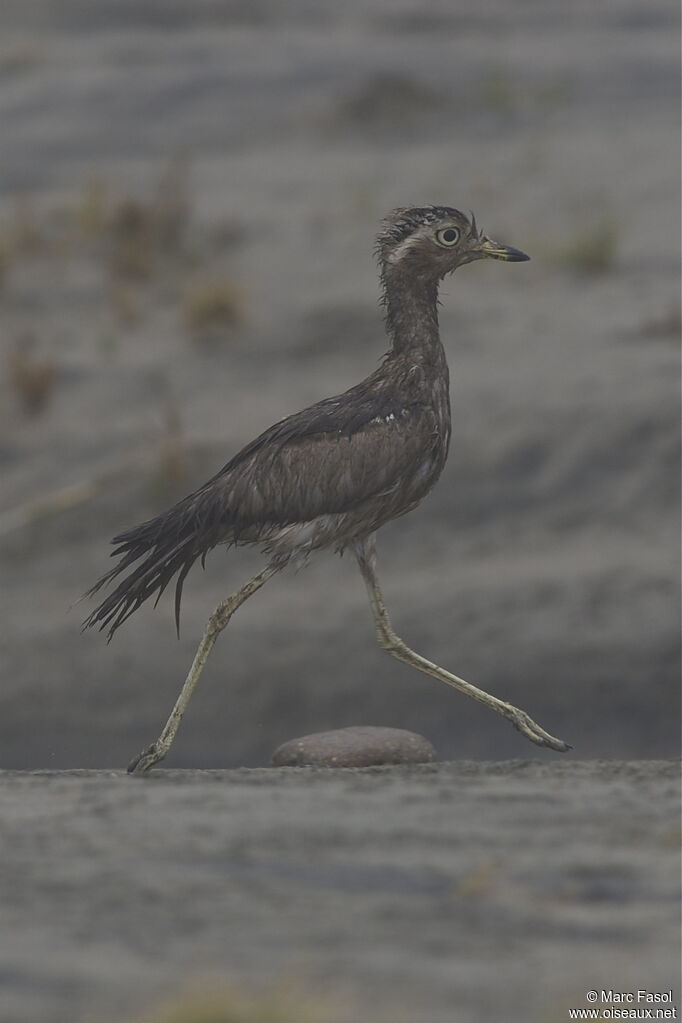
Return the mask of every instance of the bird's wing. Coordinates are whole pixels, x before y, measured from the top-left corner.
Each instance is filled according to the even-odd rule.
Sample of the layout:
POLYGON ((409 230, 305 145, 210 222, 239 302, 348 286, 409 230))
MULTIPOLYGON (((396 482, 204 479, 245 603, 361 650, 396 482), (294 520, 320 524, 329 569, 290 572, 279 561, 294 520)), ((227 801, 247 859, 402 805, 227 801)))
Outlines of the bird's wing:
POLYGON ((200 500, 217 501, 238 532, 266 523, 283 524, 309 521, 318 516, 347 512, 373 496, 394 489, 404 478, 413 474, 429 456, 432 438, 436 441, 436 426, 432 410, 421 405, 391 406, 390 401, 378 406, 374 403, 348 405, 339 399, 328 399, 275 425, 246 447, 202 489, 200 500))
POLYGON ((255 542, 268 526, 309 521, 321 515, 347 512, 375 495, 393 493, 397 501, 392 514, 404 512, 400 483, 428 462, 431 440, 437 445, 437 428, 432 409, 422 405, 396 406, 388 394, 373 393, 364 383, 342 396, 325 400, 272 426, 243 449, 206 484, 160 515, 114 538, 116 564, 87 592, 90 596, 126 572, 122 580, 85 622, 85 626, 108 627, 109 637, 147 599, 156 593, 157 601, 172 578, 176 577, 175 611, 178 628, 183 583, 194 562, 221 542, 239 542, 240 537, 255 542))

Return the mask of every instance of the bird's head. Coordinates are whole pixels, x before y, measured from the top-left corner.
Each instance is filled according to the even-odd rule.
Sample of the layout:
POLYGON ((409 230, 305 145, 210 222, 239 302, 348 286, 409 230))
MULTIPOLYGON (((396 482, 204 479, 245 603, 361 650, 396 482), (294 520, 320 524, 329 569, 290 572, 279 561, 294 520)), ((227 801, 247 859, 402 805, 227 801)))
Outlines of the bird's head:
POLYGON ((497 243, 478 230, 474 216, 468 217, 454 208, 437 206, 396 208, 384 221, 377 242, 377 254, 383 274, 403 270, 414 276, 438 281, 460 266, 479 259, 490 258, 508 261, 526 261, 530 257, 517 249, 497 243))

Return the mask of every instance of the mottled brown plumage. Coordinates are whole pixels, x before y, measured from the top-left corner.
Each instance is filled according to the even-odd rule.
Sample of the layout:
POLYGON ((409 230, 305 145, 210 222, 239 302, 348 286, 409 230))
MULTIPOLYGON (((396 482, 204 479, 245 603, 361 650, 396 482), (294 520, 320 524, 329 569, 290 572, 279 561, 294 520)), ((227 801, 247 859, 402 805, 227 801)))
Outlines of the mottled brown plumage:
MULTIPOLYGON (((178 625, 183 584, 192 565, 218 544, 259 544, 270 557, 269 568, 221 607, 229 611, 214 618, 209 648, 239 603, 293 558, 299 562, 315 550, 354 548, 367 583, 382 644, 381 620, 385 614, 373 568, 373 536, 383 524, 413 509, 436 483, 447 458, 451 429, 448 367, 438 328, 438 287, 441 279, 463 264, 486 257, 515 261, 527 260, 523 252, 497 244, 478 232, 475 220, 450 207, 429 206, 397 209, 383 223, 376 245, 390 348, 376 372, 344 393, 324 400, 275 424, 240 451, 208 482, 166 512, 114 538, 116 564, 88 593, 93 594, 106 584, 124 576, 115 588, 87 619, 85 625, 108 629, 109 637, 149 596, 160 595, 176 576, 175 612, 178 625)), ((179 722, 179 717, 164 739, 132 763, 132 770, 145 770, 165 754, 179 722)), ((188 691, 194 687, 205 658, 199 651, 199 666, 188 691)), ((443 680, 475 690, 469 684, 450 676, 443 680)))
POLYGON ((438 334, 437 289, 441 277, 472 257, 481 240, 475 228, 462 213, 449 208, 431 207, 397 211, 385 221, 377 245, 391 348, 380 367, 366 379, 340 395, 328 398, 275 424, 239 452, 208 482, 161 515, 114 538, 119 563, 90 590, 90 594, 132 569, 87 620, 86 626, 108 627, 109 637, 150 595, 159 597, 173 577, 177 576, 175 607, 178 626, 183 583, 192 565, 218 544, 258 543, 281 563, 323 548, 342 550, 355 538, 368 535, 388 521, 413 509, 437 481, 446 459, 450 436, 449 378, 445 354, 438 334), (436 225, 451 224, 460 231, 461 244, 450 250, 432 241, 436 225), (400 261, 392 261, 397 250, 412 238, 413 242, 400 261), (429 229, 424 239, 414 232, 429 229))

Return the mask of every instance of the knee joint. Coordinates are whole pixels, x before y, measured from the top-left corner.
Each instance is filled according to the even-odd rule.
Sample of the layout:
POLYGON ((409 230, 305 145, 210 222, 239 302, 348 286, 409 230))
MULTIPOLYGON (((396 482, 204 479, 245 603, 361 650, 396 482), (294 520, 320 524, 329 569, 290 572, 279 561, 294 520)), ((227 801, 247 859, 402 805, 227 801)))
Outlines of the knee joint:
POLYGON ((209 619, 209 628, 214 631, 218 632, 222 631, 228 623, 233 613, 232 609, 228 606, 221 606, 212 613, 209 619))
POLYGON ((379 636, 379 641, 382 649, 391 654, 395 654, 399 653, 403 650, 404 646, 403 642, 394 634, 382 631, 379 636))

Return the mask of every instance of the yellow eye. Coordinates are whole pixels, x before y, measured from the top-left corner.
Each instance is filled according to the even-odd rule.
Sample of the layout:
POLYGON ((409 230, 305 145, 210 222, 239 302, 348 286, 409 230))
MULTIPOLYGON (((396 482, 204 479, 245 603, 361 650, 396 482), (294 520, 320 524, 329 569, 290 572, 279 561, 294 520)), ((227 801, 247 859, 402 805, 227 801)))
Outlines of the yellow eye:
POLYGON ((450 227, 439 230, 436 234, 436 241, 441 245, 445 247, 452 247, 456 245, 460 238, 460 230, 454 227, 450 227))

